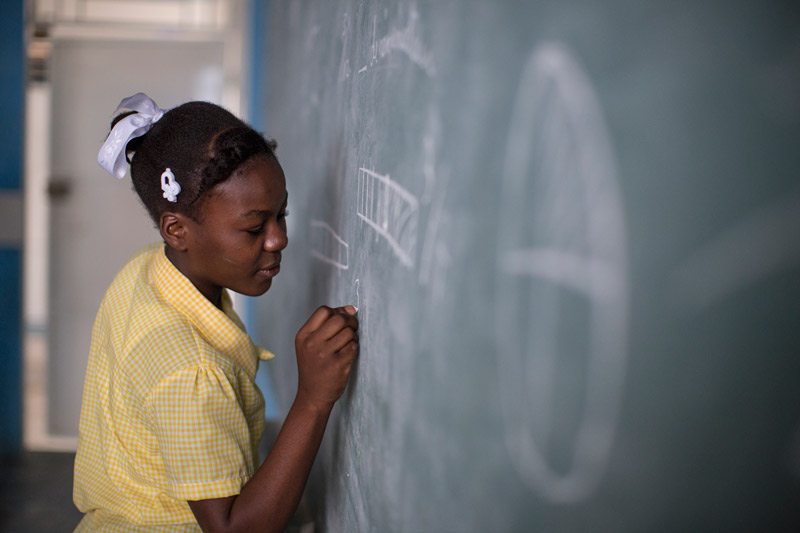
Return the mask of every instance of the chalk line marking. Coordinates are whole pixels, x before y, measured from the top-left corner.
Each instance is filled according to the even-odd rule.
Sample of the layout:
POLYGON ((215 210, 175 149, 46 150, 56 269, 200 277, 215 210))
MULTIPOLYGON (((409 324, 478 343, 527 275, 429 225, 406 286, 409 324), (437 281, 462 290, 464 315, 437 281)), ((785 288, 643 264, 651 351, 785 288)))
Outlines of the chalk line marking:
POLYGON ((560 250, 540 248, 531 249, 513 250, 505 252, 500 259, 501 268, 507 273, 517 275, 537 277, 561 286, 568 287, 577 292, 589 295, 593 298, 603 298, 605 293, 619 291, 622 282, 612 264, 604 260, 580 255, 560 250))
POLYGON ((796 192, 760 208, 746 216, 682 262, 670 275, 666 297, 673 308, 697 313, 740 290, 774 274, 800 265, 800 239, 797 232, 800 227, 800 192, 796 192))
POLYGON ((416 197, 391 179, 389 175, 383 175, 361 166, 358 175, 358 188, 357 215, 386 240, 401 263, 410 269, 414 263, 413 255, 416 247, 419 202, 416 197))
POLYGON ((349 246, 328 224, 323 221, 312 219, 310 223, 312 230, 312 246, 315 246, 310 253, 312 257, 329 264, 340 270, 349 270, 349 246))

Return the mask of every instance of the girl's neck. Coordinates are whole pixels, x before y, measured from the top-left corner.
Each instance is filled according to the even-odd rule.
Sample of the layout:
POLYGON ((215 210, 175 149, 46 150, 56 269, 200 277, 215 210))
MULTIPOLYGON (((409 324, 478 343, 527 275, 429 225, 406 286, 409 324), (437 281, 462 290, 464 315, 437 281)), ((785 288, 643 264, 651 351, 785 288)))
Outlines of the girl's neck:
POLYGON ((222 309, 221 301, 222 292, 222 288, 216 285, 199 283, 190 266, 190 262, 186 252, 180 252, 165 244, 165 254, 169 261, 197 288, 199 292, 209 300, 217 308, 222 309))

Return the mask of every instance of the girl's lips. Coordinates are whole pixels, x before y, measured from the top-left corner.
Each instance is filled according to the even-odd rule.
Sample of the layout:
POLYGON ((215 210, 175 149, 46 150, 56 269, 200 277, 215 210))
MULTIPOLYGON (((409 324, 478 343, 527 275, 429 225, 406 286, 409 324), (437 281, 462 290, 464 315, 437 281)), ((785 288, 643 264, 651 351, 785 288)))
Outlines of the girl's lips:
POLYGON ((275 276, 279 273, 280 269, 280 263, 276 263, 276 264, 269 266, 259 270, 259 273, 264 275, 267 277, 271 278, 275 276))

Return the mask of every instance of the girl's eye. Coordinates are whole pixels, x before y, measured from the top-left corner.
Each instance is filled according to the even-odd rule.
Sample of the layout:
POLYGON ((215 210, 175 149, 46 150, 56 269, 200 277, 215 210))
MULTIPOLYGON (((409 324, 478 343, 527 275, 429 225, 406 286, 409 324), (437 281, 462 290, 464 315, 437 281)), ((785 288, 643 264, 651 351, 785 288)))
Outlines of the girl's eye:
MULTIPOLYGON (((244 230, 249 234, 255 236, 261 235, 265 230, 267 223, 265 223, 257 227, 251 228, 244 230)), ((289 214, 288 208, 278 213, 277 218, 280 220, 285 219, 289 214)))

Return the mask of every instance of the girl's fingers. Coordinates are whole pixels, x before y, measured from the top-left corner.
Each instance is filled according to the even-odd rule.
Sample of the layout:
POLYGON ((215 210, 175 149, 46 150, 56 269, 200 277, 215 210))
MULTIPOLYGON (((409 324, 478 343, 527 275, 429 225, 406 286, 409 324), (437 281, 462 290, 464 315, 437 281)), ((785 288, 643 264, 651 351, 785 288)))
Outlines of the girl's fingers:
POLYGON ((355 341, 357 342, 358 338, 356 332, 352 329, 348 327, 344 327, 327 342, 332 352, 337 352, 343 349, 348 343, 355 341))
POLYGON ((359 354, 359 344, 357 338, 348 343, 341 349, 336 353, 341 357, 346 359, 348 363, 351 363, 354 358, 359 354))
POLYGON ((355 331, 358 329, 358 320, 355 316, 341 312, 337 312, 334 310, 328 318, 319 328, 317 332, 321 339, 326 341, 332 339, 343 330, 348 329, 355 331))
POLYGON ((340 307, 336 308, 337 311, 341 311, 350 315, 356 315, 357 311, 357 310, 354 306, 350 305, 340 307))
POLYGON ((316 331, 325 323, 334 312, 334 310, 324 305, 316 309, 309 318, 301 329, 306 331, 309 333, 316 331))

